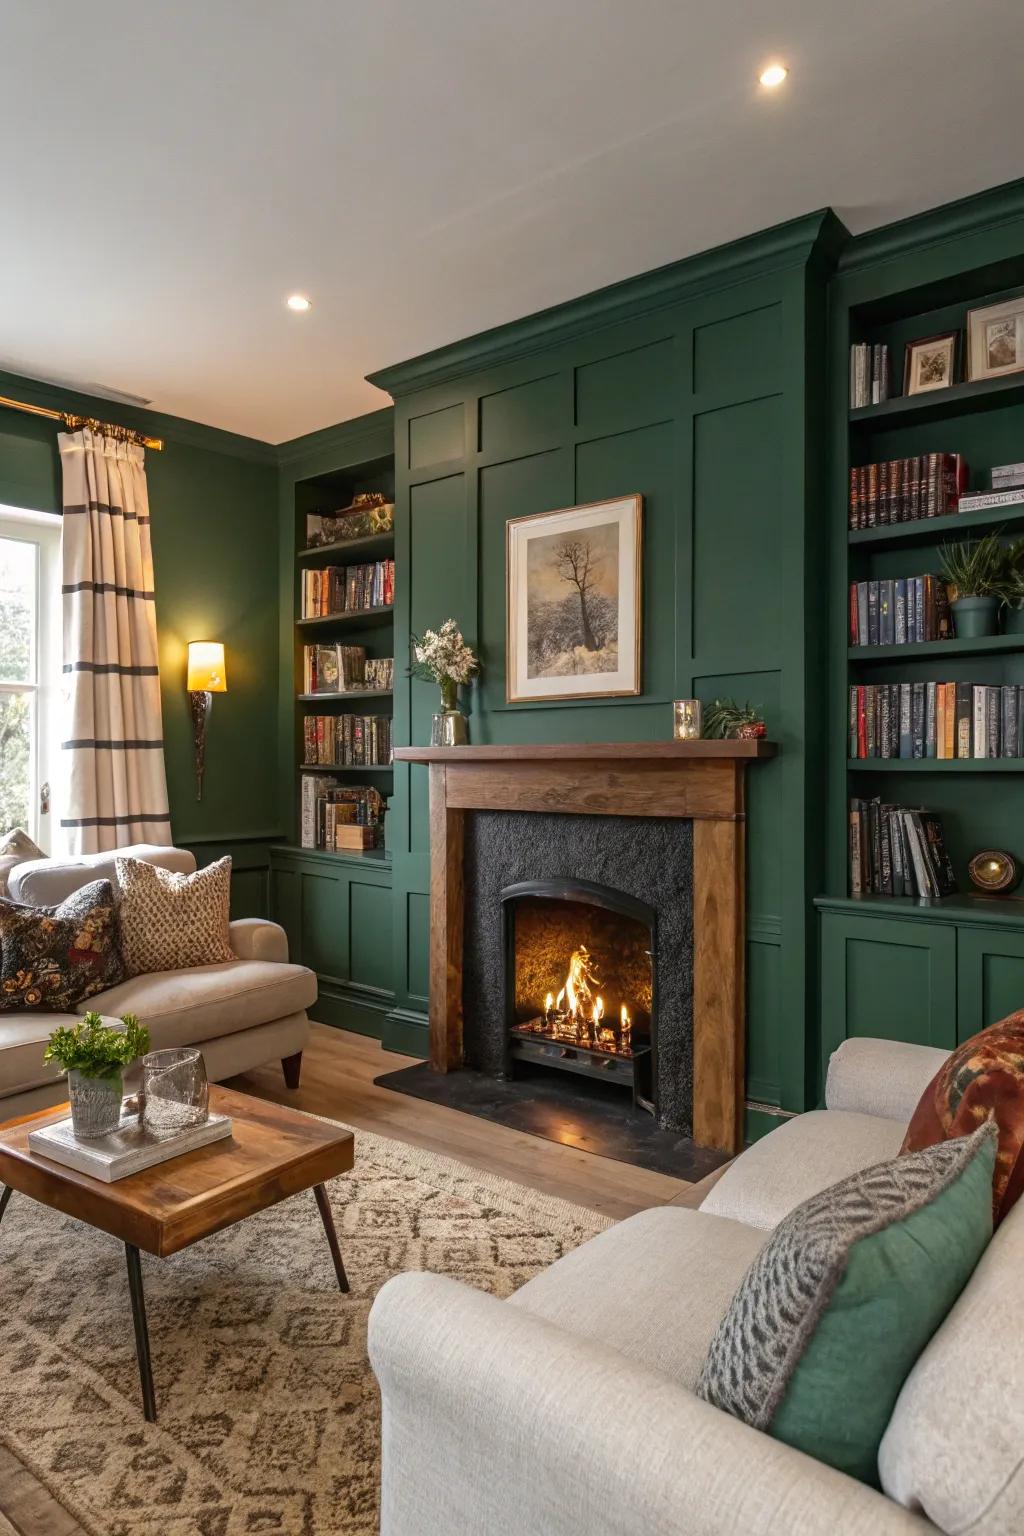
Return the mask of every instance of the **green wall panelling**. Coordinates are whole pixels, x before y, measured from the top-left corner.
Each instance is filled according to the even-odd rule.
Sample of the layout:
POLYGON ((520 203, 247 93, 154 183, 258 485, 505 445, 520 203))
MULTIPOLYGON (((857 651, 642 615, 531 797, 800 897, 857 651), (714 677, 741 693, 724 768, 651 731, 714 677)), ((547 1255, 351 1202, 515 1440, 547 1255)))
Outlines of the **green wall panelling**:
POLYGON ((247 917, 271 917, 270 872, 270 849, 279 834, 269 833, 261 837, 193 840, 180 843, 193 853, 199 866, 203 867, 229 855, 232 860, 231 893, 231 919, 247 917))
POLYGON ((830 1054, 846 1037, 878 1037, 953 1049, 957 1036, 956 974, 956 928, 952 925, 898 918, 866 917, 824 910, 821 916, 822 972, 822 1082, 830 1054))
POLYGON ((963 1041, 979 1031, 1024 1007, 1024 930, 1018 933, 989 928, 964 927, 957 931, 957 953, 958 1040, 963 1041))
MULTIPOLYGON (((237 831, 243 838, 277 826, 275 762, 265 747, 276 729, 278 567, 275 536, 276 452, 270 445, 154 412, 142 411, 0 372, 0 393, 12 398, 119 423, 164 439, 165 450, 145 455, 151 511, 166 766, 174 840, 185 845, 237 831), (185 686, 187 642, 201 637, 222 640, 226 646, 229 692, 218 698, 210 719, 204 799, 196 801, 191 723, 185 686)), ((42 511, 60 511, 61 500, 57 423, 3 409, 0 413, 0 503, 42 511)))
POLYGON ((291 958, 317 972, 319 996, 310 1016, 322 1022, 380 1038, 385 1015, 392 1005, 391 871, 387 863, 314 851, 275 847, 271 854, 271 897, 274 917, 288 932, 291 958))
MULTIPOLYGON (((750 960, 750 1054, 758 1094, 795 1111, 808 1102, 808 1044, 817 1040, 808 997, 817 1003, 809 898, 819 888, 820 802, 806 795, 806 766, 825 725, 808 724, 806 703, 823 637, 814 626, 790 622, 805 609, 806 588, 820 586, 817 491, 821 470, 816 419, 823 324, 826 272, 834 249, 836 222, 819 215, 750 243, 523 322, 517 348, 515 326, 374 377, 396 397, 396 439, 409 447, 396 469, 396 654, 404 654, 409 632, 452 614, 483 653, 482 682, 465 691, 473 740, 514 743, 665 738, 671 731, 671 699, 693 693, 696 677, 763 691, 772 737, 784 742, 781 759, 751 771, 751 917, 760 925, 750 960), (634 492, 645 494, 644 693, 634 699, 508 706, 504 694, 506 519, 634 492)), ((395 1004, 384 1042, 427 1045, 423 1023, 429 884, 426 773, 397 764, 391 834, 395 899, 395 1004)), ((429 685, 403 680, 394 699, 396 741, 426 742, 437 693, 429 685)))

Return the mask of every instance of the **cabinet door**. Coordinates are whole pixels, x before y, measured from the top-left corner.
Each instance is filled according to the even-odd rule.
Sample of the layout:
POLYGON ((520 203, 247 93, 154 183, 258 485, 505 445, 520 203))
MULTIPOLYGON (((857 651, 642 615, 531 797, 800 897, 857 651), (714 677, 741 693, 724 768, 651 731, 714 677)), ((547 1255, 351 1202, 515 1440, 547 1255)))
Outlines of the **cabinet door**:
POLYGON ((961 928, 958 934, 957 970, 958 1012, 958 1040, 963 1041, 982 1029, 1024 1006, 1024 935, 995 929, 961 928))
POLYGON ((950 924, 822 912, 822 1036, 823 1070, 832 1051, 847 1037, 877 1037, 952 1049, 956 1043, 956 929, 950 924))

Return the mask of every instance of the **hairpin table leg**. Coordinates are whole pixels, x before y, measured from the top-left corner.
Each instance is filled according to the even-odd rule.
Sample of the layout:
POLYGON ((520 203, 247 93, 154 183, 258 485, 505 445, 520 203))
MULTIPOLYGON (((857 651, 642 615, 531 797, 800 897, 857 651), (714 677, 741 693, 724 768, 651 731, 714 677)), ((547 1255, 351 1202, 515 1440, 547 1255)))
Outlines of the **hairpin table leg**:
POLYGON ((350 1288, 341 1254, 327 1193, 324 1184, 314 1186, 313 1191, 321 1217, 331 1253, 340 1290, 345 1293, 349 1292, 350 1288))
POLYGON ((136 1246, 125 1242, 125 1249, 138 1363, 144 1412, 146 1422, 156 1422, 157 1417, 150 1355, 149 1342, 139 1250, 136 1246))
POLYGON ((3 1186, 0 1195, 0 1221, 2 1221, 5 1212, 14 1190, 8 1186, 3 1186))

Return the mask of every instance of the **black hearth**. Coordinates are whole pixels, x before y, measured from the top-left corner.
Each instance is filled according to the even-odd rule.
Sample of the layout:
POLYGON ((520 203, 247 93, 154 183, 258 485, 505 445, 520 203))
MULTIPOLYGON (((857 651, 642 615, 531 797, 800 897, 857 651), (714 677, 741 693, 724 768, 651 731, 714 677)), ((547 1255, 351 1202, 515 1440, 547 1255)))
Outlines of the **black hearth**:
POLYGON ((527 1064, 620 1085, 640 1108, 656 1114, 654 958, 657 914, 650 904, 604 884, 584 880, 550 879, 521 881, 500 891, 504 960, 504 1002, 509 1076, 527 1064))

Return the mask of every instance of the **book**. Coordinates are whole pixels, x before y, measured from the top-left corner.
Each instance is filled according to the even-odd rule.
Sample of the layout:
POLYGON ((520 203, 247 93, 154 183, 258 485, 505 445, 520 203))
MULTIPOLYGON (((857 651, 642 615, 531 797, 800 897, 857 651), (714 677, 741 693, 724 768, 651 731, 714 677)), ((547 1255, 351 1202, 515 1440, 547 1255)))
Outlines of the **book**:
POLYGON ((961 513, 1024 505, 1024 487, 1017 487, 959 495, 957 511, 961 513))
POLYGON ((955 688, 955 755, 958 760, 972 757, 973 690, 971 683, 956 683, 955 688))
POLYGON ((104 1136, 81 1141, 75 1137, 70 1116, 30 1132, 28 1140, 32 1152, 107 1183, 115 1181, 230 1136, 233 1127, 230 1117, 212 1112, 203 1124, 180 1130, 154 1131, 145 1126, 138 1114, 123 1114, 118 1128, 104 1136))

